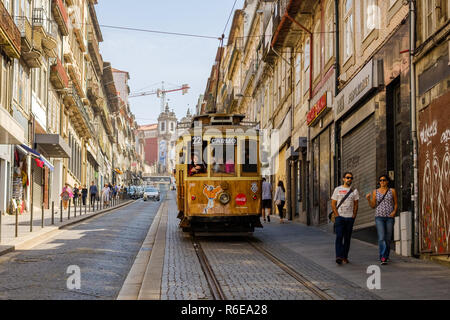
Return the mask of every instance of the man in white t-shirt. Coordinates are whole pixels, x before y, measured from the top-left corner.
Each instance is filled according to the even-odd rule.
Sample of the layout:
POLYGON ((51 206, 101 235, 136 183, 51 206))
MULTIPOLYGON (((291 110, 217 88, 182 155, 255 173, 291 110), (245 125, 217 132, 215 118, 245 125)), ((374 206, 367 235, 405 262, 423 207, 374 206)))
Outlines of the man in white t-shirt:
POLYGON ((344 184, 336 188, 333 193, 331 205, 335 219, 336 240, 335 244, 336 256, 336 263, 340 265, 348 263, 348 254, 350 246, 351 236, 354 222, 357 214, 359 195, 356 189, 351 190, 351 186, 353 179, 353 174, 350 172, 345 172, 343 178, 344 184), (345 199, 347 193, 351 191, 351 192, 345 199), (345 198, 344 203, 340 204, 344 198, 345 198), (340 209, 337 209, 338 205, 340 209))

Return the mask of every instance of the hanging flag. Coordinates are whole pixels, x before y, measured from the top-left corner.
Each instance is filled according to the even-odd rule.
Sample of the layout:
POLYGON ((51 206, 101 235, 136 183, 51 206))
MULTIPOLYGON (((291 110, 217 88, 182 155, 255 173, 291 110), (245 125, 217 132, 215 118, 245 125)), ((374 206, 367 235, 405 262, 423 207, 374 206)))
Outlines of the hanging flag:
POLYGON ((38 167, 43 168, 44 162, 41 160, 36 158, 33 160, 35 160, 38 167))

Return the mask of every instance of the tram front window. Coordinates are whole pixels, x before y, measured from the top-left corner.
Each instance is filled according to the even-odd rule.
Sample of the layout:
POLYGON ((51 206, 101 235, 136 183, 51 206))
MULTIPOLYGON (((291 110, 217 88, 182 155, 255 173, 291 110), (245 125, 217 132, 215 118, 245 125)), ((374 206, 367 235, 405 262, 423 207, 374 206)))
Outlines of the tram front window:
POLYGON ((234 175, 236 173, 235 160, 235 146, 232 142, 236 140, 231 141, 230 144, 218 143, 224 141, 218 139, 216 140, 211 140, 215 142, 211 144, 212 148, 212 152, 211 156, 212 172, 216 174, 230 174, 234 175))
POLYGON ((243 148, 241 148, 242 155, 242 159, 244 159, 242 166, 242 172, 247 173, 256 173, 257 171, 257 141, 246 139, 243 148))
POLYGON ((200 147, 196 145, 193 149, 190 144, 189 148, 191 152, 189 153, 190 157, 188 169, 189 176, 192 176, 198 174, 206 174, 207 172, 207 165, 202 156, 207 147, 207 142, 203 140, 203 144, 200 147))

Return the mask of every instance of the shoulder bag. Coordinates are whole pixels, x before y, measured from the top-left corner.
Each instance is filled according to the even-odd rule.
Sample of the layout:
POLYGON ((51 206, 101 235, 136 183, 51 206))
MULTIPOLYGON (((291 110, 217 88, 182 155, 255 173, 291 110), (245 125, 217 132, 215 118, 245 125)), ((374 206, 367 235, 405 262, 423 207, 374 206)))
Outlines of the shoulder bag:
MULTIPOLYGON (((350 190, 344 197, 340 202, 337 207, 337 211, 339 208, 343 203, 349 196, 353 191, 352 187, 350 190)), ((328 216, 329 220, 331 220, 334 224, 336 216, 335 218, 334 213, 335 212, 331 211, 328 216)))

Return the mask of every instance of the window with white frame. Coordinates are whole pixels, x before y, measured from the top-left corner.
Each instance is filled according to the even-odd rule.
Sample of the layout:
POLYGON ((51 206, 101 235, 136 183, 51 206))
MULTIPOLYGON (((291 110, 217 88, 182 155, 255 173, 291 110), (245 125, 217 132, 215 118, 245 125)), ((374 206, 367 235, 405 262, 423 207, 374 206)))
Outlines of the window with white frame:
POLYGON ((347 0, 345 1, 344 12, 344 62, 346 62, 353 54, 353 46, 354 48, 353 41, 354 37, 353 18, 353 0, 347 0))
POLYGON ((377 24, 379 18, 378 11, 378 5, 377 0, 363 0, 363 36, 364 38, 368 36, 372 30, 373 30, 377 27, 378 23, 377 24))
POLYGON ((314 79, 316 79, 320 74, 321 67, 321 63, 320 59, 322 55, 321 48, 322 48, 321 43, 321 27, 320 29, 321 24, 320 20, 318 20, 314 28, 313 39, 313 48, 314 46, 313 55, 313 71, 314 79))
POLYGON ((305 42, 304 59, 304 68, 303 73, 304 71, 303 84, 303 95, 309 89, 310 69, 310 38, 308 37, 305 42))
POLYGON ((326 62, 334 56, 334 1, 330 0, 329 0, 326 9, 326 13, 325 34, 325 62, 326 62))

